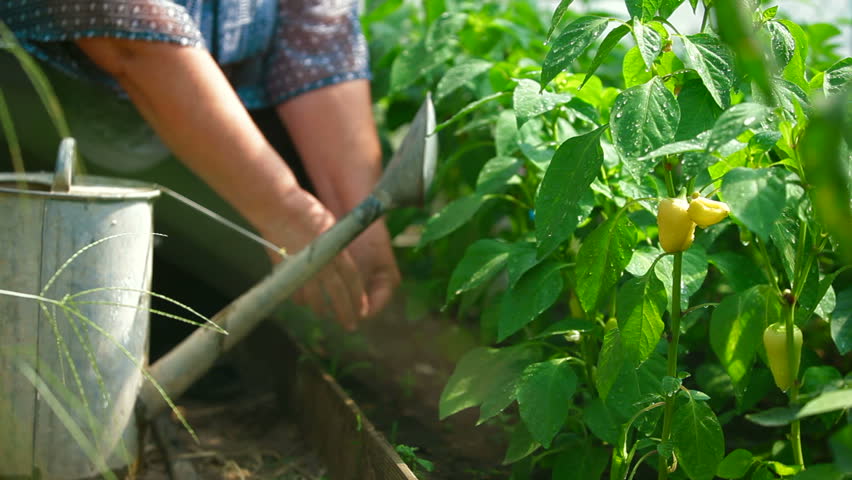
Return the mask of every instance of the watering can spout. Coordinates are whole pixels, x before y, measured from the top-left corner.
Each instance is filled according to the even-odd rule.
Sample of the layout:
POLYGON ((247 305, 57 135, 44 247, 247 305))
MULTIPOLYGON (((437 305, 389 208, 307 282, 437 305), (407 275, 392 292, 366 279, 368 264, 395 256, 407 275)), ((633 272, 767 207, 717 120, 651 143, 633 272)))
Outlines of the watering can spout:
POLYGON ((212 328, 200 328, 153 365, 149 371, 155 382, 146 382, 140 394, 140 401, 147 417, 152 418, 168 407, 163 392, 172 398, 179 396, 209 369, 220 355, 227 351, 243 338, 285 300, 370 225, 391 208, 421 205, 434 175, 438 144, 435 129, 435 113, 431 98, 428 94, 412 122, 406 135, 372 193, 359 205, 309 245, 276 266, 270 274, 210 319, 229 333, 225 336, 212 328))

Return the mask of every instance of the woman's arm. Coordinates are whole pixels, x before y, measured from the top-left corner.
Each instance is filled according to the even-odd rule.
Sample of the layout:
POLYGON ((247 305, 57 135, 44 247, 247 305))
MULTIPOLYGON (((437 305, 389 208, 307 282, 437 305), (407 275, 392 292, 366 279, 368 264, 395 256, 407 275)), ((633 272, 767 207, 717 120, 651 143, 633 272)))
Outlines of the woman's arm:
MULTIPOLYGON (((335 215, 340 216, 352 209, 369 194, 381 175, 382 167, 382 154, 373 118, 369 84, 367 80, 354 80, 321 88, 296 97, 280 105, 277 109, 291 136, 320 199, 335 215)), ((381 220, 370 227, 349 248, 361 272, 369 300, 370 315, 376 313, 387 304, 400 279, 386 226, 381 220)))
MULTIPOLYGON (((102 38, 78 40, 79 47, 98 65, 117 79, 138 109, 174 154, 239 211, 265 238, 294 252, 302 248, 333 223, 335 217, 313 197, 299 187, 293 174, 257 128, 213 58, 205 50, 169 44, 102 38)), ((367 301, 359 274, 351 256, 345 252, 340 255, 300 292, 300 299, 320 313, 333 313, 343 325, 352 328, 367 312, 367 301)))

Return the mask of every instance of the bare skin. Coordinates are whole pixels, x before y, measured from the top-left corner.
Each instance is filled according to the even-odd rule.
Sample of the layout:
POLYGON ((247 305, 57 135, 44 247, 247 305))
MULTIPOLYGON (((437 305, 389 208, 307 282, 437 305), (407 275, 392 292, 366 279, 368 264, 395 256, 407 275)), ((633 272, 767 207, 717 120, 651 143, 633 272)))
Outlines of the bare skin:
MULTIPOLYGON (((102 38, 78 40, 78 45, 96 64, 115 77, 142 115, 176 156, 233 206, 268 240, 295 253, 334 223, 336 217, 353 206, 369 192, 380 174, 381 158, 370 109, 369 91, 365 82, 350 82, 311 92, 279 106, 277 111, 289 128, 319 194, 328 207, 300 187, 288 166, 262 135, 213 58, 206 50, 161 43, 102 38)), ((297 293, 296 300, 323 314, 332 314, 345 328, 354 329, 359 321, 384 307, 399 279, 386 228, 380 223, 370 229, 297 293)))

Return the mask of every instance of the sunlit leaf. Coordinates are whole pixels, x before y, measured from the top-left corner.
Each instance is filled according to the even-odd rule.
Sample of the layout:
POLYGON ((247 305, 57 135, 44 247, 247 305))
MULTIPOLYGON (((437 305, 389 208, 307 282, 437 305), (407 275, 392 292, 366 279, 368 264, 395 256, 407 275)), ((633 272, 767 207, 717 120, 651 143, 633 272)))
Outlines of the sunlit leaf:
POLYGON ((582 213, 581 202, 586 195, 589 186, 599 172, 603 161, 603 153, 600 143, 600 137, 606 127, 601 127, 593 131, 567 140, 557 149, 543 178, 536 200, 536 238, 538 242, 539 257, 544 257, 570 236, 578 224, 582 213))
POLYGON ((537 360, 538 355, 535 350, 525 346, 515 346, 500 349, 480 347, 474 349, 465 354, 457 364, 441 395, 439 409, 441 419, 470 407, 480 406, 480 423, 497 414, 514 401, 518 382, 524 369, 537 360))
POLYGON ((710 323, 710 344, 734 384, 738 395, 742 394, 759 345, 761 345, 763 332, 766 327, 780 317, 781 304, 778 298, 767 285, 759 285, 742 293, 726 296, 713 312, 710 323))
POLYGON ((750 230, 764 239, 768 239, 776 221, 780 218, 786 198, 783 170, 776 168, 751 169, 747 168, 735 168, 726 174, 722 186, 723 199, 730 205, 732 216, 744 224, 750 230))
POLYGON ((793 36, 784 24, 773 21, 769 21, 764 25, 770 36, 772 49, 776 63, 780 68, 784 68, 791 60, 795 52, 796 44, 793 36))
POLYGON ((492 62, 476 59, 472 59, 461 64, 453 66, 443 76, 436 87, 435 94, 435 102, 437 103, 460 87, 471 85, 473 79, 489 70, 492 66, 492 62))
POLYGON ((511 335, 517 332, 553 305, 563 290, 563 281, 560 272, 561 265, 554 262, 546 262, 535 267, 522 276, 513 289, 505 294, 502 301, 498 323, 498 341, 502 341, 511 335))
POLYGON ((546 55, 543 63, 540 84, 544 87, 559 73, 564 70, 596 40, 603 32, 608 22, 607 18, 592 16, 585 16, 576 20, 567 26, 554 41, 551 48, 546 55))
POLYGON ((708 139, 707 150, 717 150, 722 146, 735 139, 741 134, 750 129, 758 128, 764 118, 769 115, 770 111, 768 107, 755 103, 740 103, 724 111, 718 118, 715 123, 708 139))
POLYGON ((519 126, 524 124, 528 119, 540 115, 568 102, 572 99, 572 95, 561 93, 555 93, 547 91, 542 91, 541 86, 533 80, 527 79, 521 79, 515 89, 513 95, 513 105, 519 126))
POLYGON ((733 86, 733 57, 729 49, 719 41, 718 37, 708 34, 697 34, 695 35, 681 37, 686 53, 684 60, 685 66, 696 71, 712 97, 720 108, 725 109, 730 105, 730 91, 733 86))
POLYGON ((619 328, 624 344, 624 350, 627 357, 633 364, 637 366, 646 360, 655 349, 660 339, 665 326, 662 319, 662 314, 665 310, 667 296, 664 284, 652 273, 629 280, 619 288, 616 299, 616 309, 619 328))
POLYGON ((577 255, 576 266, 576 292, 584 311, 594 311, 599 301, 610 293, 620 277, 624 269, 629 263, 635 241, 635 227, 626 215, 617 215, 600 225, 586 237, 577 255))
POLYGON ((451 233, 466 223, 479 209, 486 202, 486 198, 481 195, 475 194, 460 198, 450 203, 439 212, 429 219, 421 237, 420 244, 421 246, 443 237, 451 233))
POLYGON ((609 58, 611 52, 621 39, 631 31, 629 26, 622 24, 610 31, 604 39, 598 49, 591 63, 587 69, 584 79, 581 86, 585 85, 602 63, 609 58))
POLYGON ((636 159, 673 141, 680 119, 680 110, 675 98, 658 77, 648 82, 625 90, 618 96, 613 106, 611 116, 611 128, 615 146, 628 163, 634 177, 641 177, 651 169, 647 164, 636 159))
POLYGON ((577 386, 577 378, 566 358, 561 358, 533 364, 527 367, 524 371, 518 386, 517 399, 520 409, 521 417, 535 440, 542 444, 545 448, 549 448, 553 438, 561 429, 570 412, 566 406, 571 400, 577 386))
POLYGON ((477 241, 467 248, 464 255, 457 265, 452 274, 447 288, 446 303, 450 303, 454 298, 464 292, 475 288, 490 280, 500 271, 504 268, 510 253, 510 245, 497 240, 485 238, 477 241))
POLYGON ((706 402, 700 402, 691 398, 686 403, 678 406, 675 411, 672 421, 672 439, 674 443, 674 451, 677 457, 679 466, 683 468, 688 477, 693 480, 710 480, 715 477, 717 469, 723 458, 725 446, 725 440, 721 427, 715 414, 706 402))
POLYGON ((568 11, 568 7, 573 3, 573 0, 560 0, 560 2, 555 9, 551 19, 551 24, 546 35, 545 43, 550 42, 551 37, 556 28, 564 17, 568 11))
POLYGON ((633 27, 633 34, 638 48, 647 68, 652 68, 654 61, 662 50, 662 37, 655 29, 645 25, 640 21, 634 18, 633 27))

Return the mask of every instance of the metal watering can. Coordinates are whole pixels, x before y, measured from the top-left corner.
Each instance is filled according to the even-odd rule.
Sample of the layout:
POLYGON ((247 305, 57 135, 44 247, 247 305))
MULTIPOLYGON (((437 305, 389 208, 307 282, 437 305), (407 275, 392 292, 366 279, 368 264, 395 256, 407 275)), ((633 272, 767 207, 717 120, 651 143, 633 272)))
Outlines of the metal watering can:
POLYGON ((73 177, 73 139, 63 140, 55 174, 0 174, 0 207, 4 225, 0 230, 0 479, 7 476, 70 479, 85 478, 132 463, 138 446, 139 422, 153 418, 169 407, 165 397, 177 399, 212 366, 218 357, 235 345, 372 223, 392 208, 420 205, 434 175, 437 148, 434 107, 428 94, 376 187, 365 200, 307 247, 278 264, 271 273, 210 319, 228 334, 201 327, 148 369, 148 382, 142 370, 147 363, 149 295, 152 253, 152 202, 161 192, 151 185, 102 177, 73 177), (113 305, 104 316, 104 304, 113 305))

